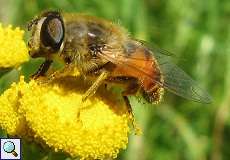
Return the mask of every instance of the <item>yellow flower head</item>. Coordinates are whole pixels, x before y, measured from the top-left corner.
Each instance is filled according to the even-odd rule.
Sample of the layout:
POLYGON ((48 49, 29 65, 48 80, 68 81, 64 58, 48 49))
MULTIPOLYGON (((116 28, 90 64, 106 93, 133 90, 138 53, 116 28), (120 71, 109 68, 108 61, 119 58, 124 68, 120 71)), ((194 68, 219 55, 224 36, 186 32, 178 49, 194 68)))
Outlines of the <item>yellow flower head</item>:
POLYGON ((18 66, 24 62, 29 60, 28 50, 24 41, 23 42, 23 37, 24 31, 19 29, 20 28, 12 29, 12 26, 5 27, 4 29, 0 23, 0 68, 18 67, 18 66))
POLYGON ((0 126, 5 129, 9 133, 14 134, 28 133, 28 130, 32 130, 35 138, 40 139, 56 151, 60 150, 68 153, 73 157, 80 157, 83 159, 93 158, 94 159, 103 159, 107 157, 116 157, 120 149, 125 149, 128 142, 128 134, 129 130, 128 123, 129 118, 124 110, 122 103, 116 100, 112 100, 107 97, 103 99, 101 94, 105 95, 104 91, 98 94, 84 103, 81 102, 82 94, 85 90, 80 84, 82 81, 78 78, 68 78, 68 77, 51 84, 42 84, 32 80, 28 83, 25 83, 22 77, 18 84, 13 84, 11 88, 6 91, 0 98, 0 104, 2 103, 5 107, 0 110, 1 117, 0 122, 0 126))
MULTIPOLYGON (((5 129, 6 132, 11 135, 24 135, 26 132, 25 128, 26 124, 24 116, 19 112, 19 105, 20 107, 19 100, 20 98, 19 85, 13 84, 12 84, 11 88, 4 92, 0 97, 0 107, 1 105, 0 112, 0 124, 1 128, 5 129)), ((20 85, 22 85, 22 82, 20 82, 20 85)))

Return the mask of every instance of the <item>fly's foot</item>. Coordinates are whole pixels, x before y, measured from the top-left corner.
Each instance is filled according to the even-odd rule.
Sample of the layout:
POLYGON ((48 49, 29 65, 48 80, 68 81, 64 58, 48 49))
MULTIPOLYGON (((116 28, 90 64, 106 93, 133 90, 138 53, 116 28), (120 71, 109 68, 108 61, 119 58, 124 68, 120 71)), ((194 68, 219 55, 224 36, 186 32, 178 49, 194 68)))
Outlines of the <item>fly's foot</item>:
POLYGON ((133 114, 128 114, 129 118, 129 120, 131 123, 132 127, 134 131, 134 134, 137 135, 141 135, 142 134, 142 130, 141 129, 136 122, 134 117, 133 114))

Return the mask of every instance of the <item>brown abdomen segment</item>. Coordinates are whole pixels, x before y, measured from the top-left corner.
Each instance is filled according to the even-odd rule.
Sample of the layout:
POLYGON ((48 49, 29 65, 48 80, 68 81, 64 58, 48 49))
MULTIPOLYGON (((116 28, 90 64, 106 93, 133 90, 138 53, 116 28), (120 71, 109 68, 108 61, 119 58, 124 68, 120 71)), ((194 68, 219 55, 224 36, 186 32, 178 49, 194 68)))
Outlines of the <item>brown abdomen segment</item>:
POLYGON ((161 75, 160 69, 155 58, 154 58, 149 50, 143 46, 137 46, 136 43, 134 47, 133 45, 130 50, 126 50, 125 56, 121 59, 119 61, 125 62, 125 64, 123 65, 117 65, 117 66, 113 72, 114 77, 115 76, 124 76, 133 77, 137 78, 141 89, 141 91, 145 99, 151 103, 158 103, 161 99, 163 91, 163 88, 159 85, 163 80, 162 76, 161 75))

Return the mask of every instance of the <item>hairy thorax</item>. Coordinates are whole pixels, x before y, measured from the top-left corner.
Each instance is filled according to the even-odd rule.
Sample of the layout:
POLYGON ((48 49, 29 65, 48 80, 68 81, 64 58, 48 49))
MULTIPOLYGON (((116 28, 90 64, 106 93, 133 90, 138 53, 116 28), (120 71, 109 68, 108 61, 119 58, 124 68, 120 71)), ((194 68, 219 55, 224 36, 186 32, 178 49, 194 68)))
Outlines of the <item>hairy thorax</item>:
POLYGON ((100 68, 108 62, 107 60, 99 58, 97 55, 98 52, 102 52, 103 49, 107 47, 114 48, 118 50, 122 48, 122 43, 128 39, 127 33, 125 34, 121 27, 117 26, 117 25, 107 21, 93 17, 82 15, 73 15, 69 14, 64 16, 65 26, 66 30, 65 31, 66 36, 65 37, 63 49, 61 55, 66 63, 72 64, 76 65, 83 74, 87 74, 87 73, 100 68))

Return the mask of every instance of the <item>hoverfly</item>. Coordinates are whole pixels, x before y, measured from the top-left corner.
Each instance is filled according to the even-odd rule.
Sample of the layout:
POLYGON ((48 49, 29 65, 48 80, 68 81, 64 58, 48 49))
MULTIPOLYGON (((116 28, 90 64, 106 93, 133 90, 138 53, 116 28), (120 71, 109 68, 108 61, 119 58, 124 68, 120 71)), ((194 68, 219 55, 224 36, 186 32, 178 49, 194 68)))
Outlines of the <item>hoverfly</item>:
POLYGON ((116 83, 125 85, 122 95, 128 107, 130 112, 132 111, 127 96, 136 94, 137 92, 141 93, 146 100, 151 103, 156 103, 160 101, 164 90, 165 89, 187 99, 204 103, 211 103, 211 98, 208 93, 199 87, 196 82, 181 69, 171 62, 170 55, 162 54, 161 50, 148 47, 140 41, 133 38, 121 27, 109 21, 91 16, 80 14, 63 13, 55 11, 48 11, 35 18, 29 25, 28 29, 32 31, 32 36, 28 43, 30 53, 31 57, 45 57, 45 61, 40 67, 35 76, 44 75, 52 64, 54 55, 60 57, 65 63, 65 68, 73 66, 78 68, 82 75, 95 79, 91 87, 87 90, 83 96, 83 101, 94 94, 98 87, 104 83, 116 83))

